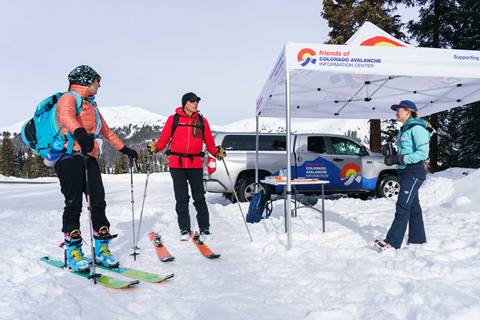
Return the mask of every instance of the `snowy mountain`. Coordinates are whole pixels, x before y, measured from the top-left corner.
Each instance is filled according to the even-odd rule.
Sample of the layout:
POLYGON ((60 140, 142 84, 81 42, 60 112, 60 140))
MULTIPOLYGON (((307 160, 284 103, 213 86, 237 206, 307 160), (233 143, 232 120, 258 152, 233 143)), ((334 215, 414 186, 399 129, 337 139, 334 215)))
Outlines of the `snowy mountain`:
POLYGON ((3 132, 7 131, 13 134, 14 133, 20 133, 21 130, 26 120, 24 121, 18 122, 8 126, 2 127, 0 127, 0 137, 2 133, 3 132))
MULTIPOLYGON (((166 117, 152 112, 139 107, 124 105, 126 106, 103 107, 99 107, 101 113, 104 118, 110 127, 114 128, 118 128, 131 125, 140 127, 146 125, 155 126, 153 125, 163 126, 166 120, 166 117)), ((0 127, 0 132, 7 131, 11 133, 19 133, 23 125, 27 119, 8 126, 0 127)))
POLYGON ((141 127, 145 125, 156 126, 164 126, 167 118, 163 116, 144 109, 139 107, 135 107, 126 105, 127 106, 103 107, 99 108, 102 115, 110 127, 115 128, 120 128, 126 126, 134 126, 141 127))
MULTIPOLYGON (((369 120, 357 119, 347 120, 349 119, 317 119, 313 120, 295 119, 292 122, 292 132, 297 133, 324 133, 344 135, 350 133, 356 132, 357 137, 363 142, 368 141, 369 133, 369 120)), ((217 131, 230 132, 255 132, 255 118, 250 119, 245 119, 226 125, 212 125, 213 129, 217 131)), ((282 133, 286 131, 285 119, 275 118, 260 118, 259 123, 260 132, 269 133, 282 133)))

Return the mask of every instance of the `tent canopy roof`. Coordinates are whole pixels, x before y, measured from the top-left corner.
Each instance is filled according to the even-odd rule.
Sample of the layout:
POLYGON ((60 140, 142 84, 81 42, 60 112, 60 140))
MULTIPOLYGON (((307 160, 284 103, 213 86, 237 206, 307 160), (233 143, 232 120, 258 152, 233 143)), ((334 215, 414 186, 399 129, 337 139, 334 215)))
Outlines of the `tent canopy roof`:
POLYGON ((257 114, 266 117, 285 117, 286 75, 290 75, 291 117, 345 118, 388 119, 395 117, 389 106, 402 100, 411 100, 417 104, 419 115, 423 116, 471 103, 480 100, 480 51, 424 48, 413 47, 395 38, 367 21, 348 41, 346 45, 335 45, 296 43, 286 43, 257 101, 257 114))

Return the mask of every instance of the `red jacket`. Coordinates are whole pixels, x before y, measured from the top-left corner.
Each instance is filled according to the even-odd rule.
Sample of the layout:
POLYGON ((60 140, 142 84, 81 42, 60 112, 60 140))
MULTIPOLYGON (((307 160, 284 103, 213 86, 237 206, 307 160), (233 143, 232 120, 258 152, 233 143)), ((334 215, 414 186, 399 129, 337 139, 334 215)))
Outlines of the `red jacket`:
MULTIPOLYGON (((175 112, 180 116, 178 124, 172 138, 171 137, 172 128, 174 119, 174 115, 169 116, 159 138, 156 143, 159 151, 163 151, 170 141, 170 151, 175 153, 188 154, 200 154, 203 150, 203 144, 205 143, 207 150, 210 154, 215 155, 216 151, 215 141, 214 141, 208 121, 204 116, 204 133, 202 139, 198 112, 189 117, 184 113, 182 107, 178 107, 175 112), (191 126, 196 124, 199 128, 191 126)), ((203 168, 203 158, 199 156, 191 157, 181 157, 177 155, 168 155, 169 168, 203 168)))

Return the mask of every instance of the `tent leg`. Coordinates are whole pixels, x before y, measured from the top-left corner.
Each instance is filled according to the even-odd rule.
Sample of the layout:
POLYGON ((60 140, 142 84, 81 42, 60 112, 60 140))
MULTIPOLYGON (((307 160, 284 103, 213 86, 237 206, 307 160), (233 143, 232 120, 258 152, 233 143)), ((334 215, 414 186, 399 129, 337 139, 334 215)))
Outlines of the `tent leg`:
POLYGON ((292 190, 291 181, 291 126, 290 101, 290 72, 288 69, 286 72, 286 145, 287 153, 286 151, 287 161, 287 166, 286 205, 286 211, 287 233, 287 250, 290 250, 292 246, 292 232, 291 209, 291 194, 292 190))
POLYGON ((256 115, 256 145, 255 164, 255 193, 259 192, 258 191, 259 175, 258 169, 259 157, 259 116, 257 112, 256 115))

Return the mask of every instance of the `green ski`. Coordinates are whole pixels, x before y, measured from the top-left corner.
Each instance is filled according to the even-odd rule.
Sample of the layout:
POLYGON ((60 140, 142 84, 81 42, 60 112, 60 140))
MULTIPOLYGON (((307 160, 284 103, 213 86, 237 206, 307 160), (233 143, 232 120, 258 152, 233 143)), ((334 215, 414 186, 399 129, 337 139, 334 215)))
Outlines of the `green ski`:
MULTIPOLYGON (((129 288, 136 285, 141 282, 138 280, 131 281, 123 280, 119 279, 105 275, 100 274, 96 274, 96 282, 101 285, 109 288, 118 289, 122 289, 129 288)), ((44 257, 39 260, 48 264, 66 271, 70 271, 70 273, 77 275, 86 279, 90 279, 90 273, 82 273, 70 270, 64 266, 64 262, 46 257, 44 257)))
POLYGON ((127 277, 140 280, 145 282, 154 283, 159 283, 174 277, 174 274, 170 274, 165 276, 164 275, 156 274, 135 269, 127 267, 109 268, 99 264, 96 266, 101 269, 117 273, 127 277))

